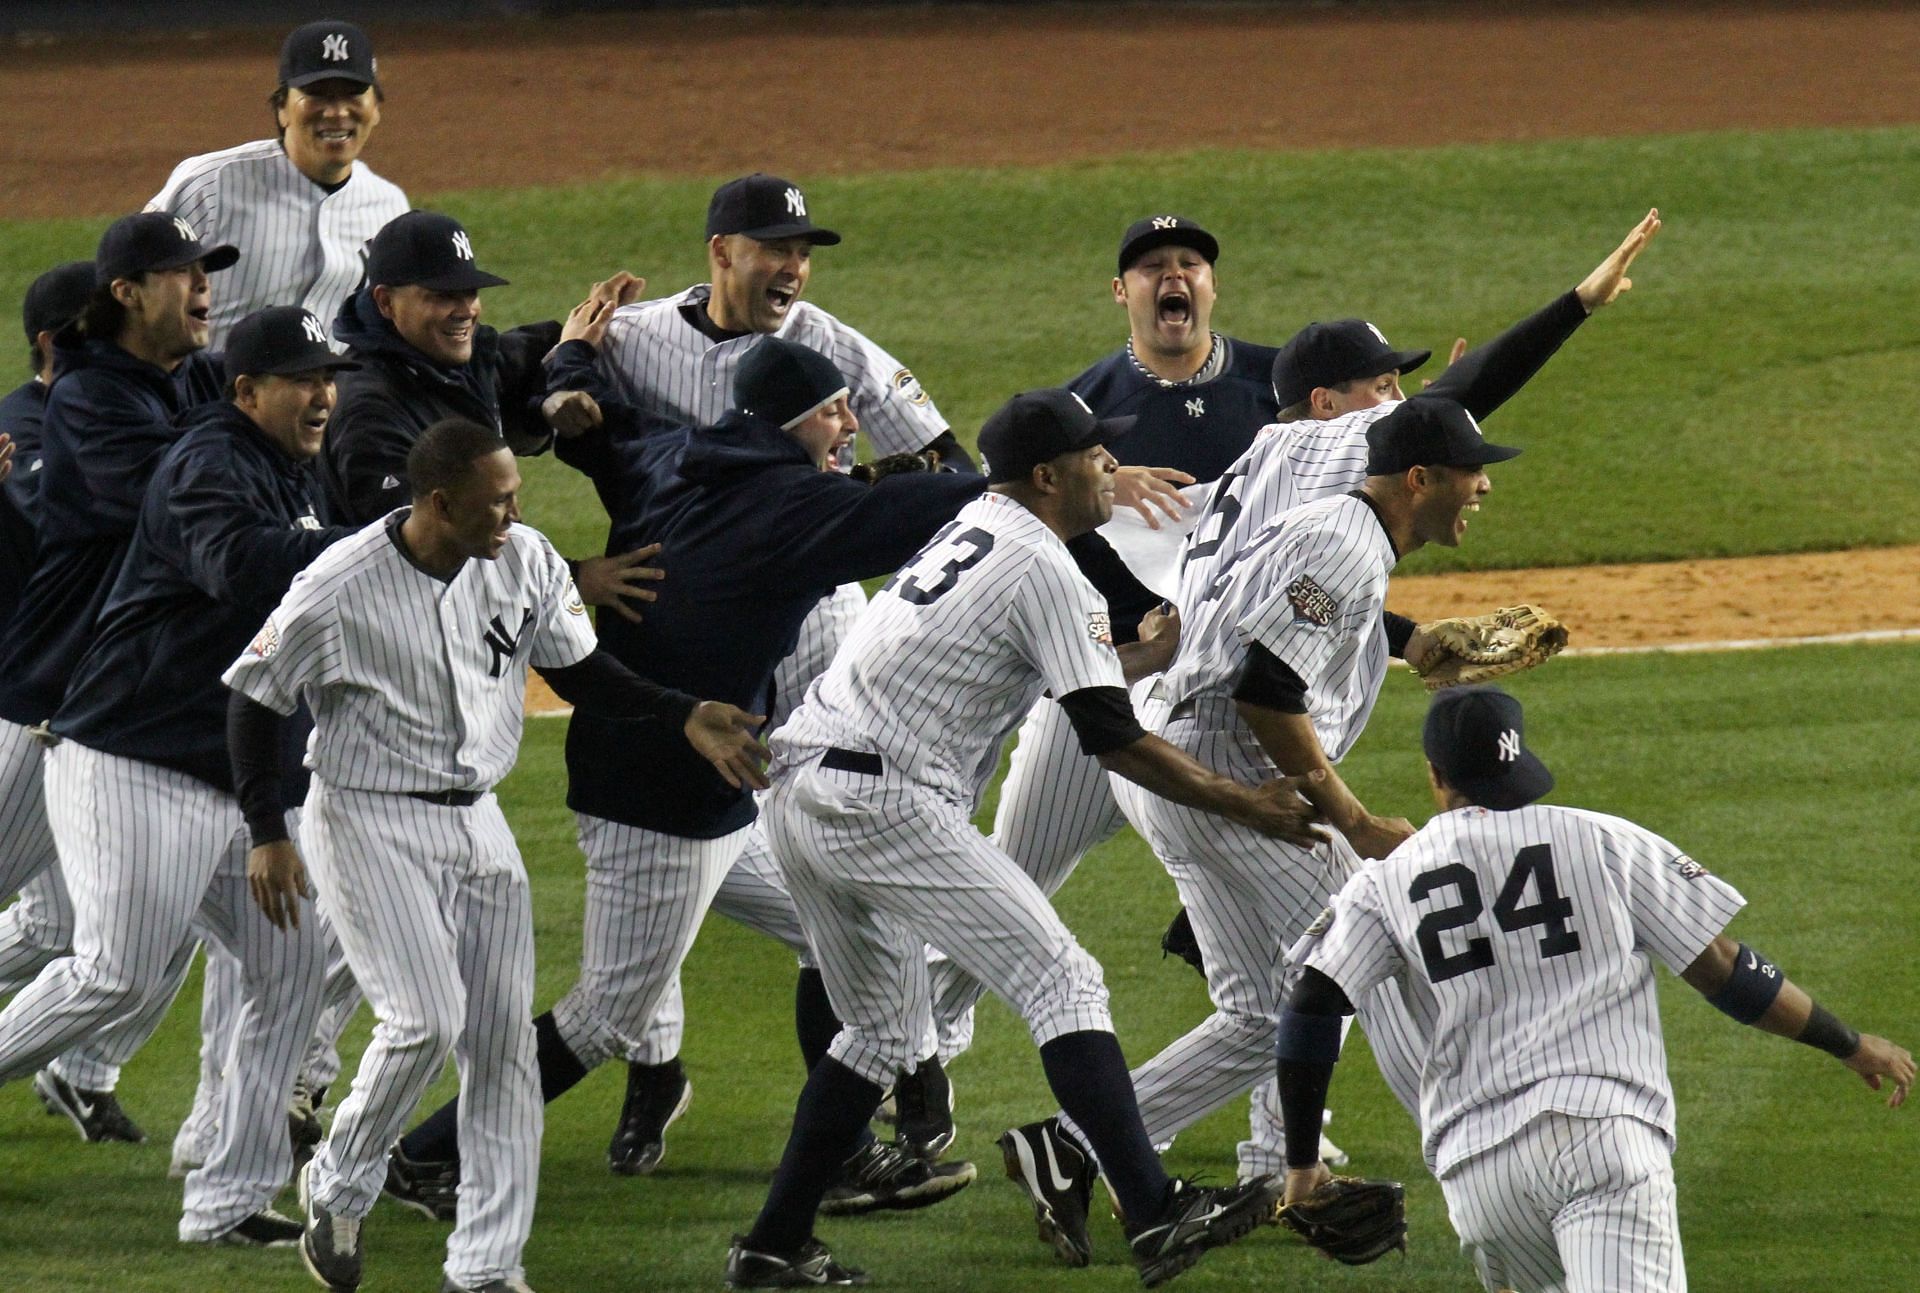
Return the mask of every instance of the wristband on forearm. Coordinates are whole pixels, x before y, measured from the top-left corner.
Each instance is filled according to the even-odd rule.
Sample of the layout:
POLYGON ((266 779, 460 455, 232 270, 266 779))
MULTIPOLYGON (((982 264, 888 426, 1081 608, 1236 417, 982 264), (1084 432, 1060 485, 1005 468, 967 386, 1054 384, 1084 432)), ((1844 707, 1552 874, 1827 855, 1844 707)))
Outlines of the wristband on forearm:
POLYGON ((1795 1040, 1826 1052, 1843 1061, 1852 1058, 1860 1047, 1860 1034, 1838 1019, 1818 1003, 1813 1002, 1807 1023, 1795 1040))
POLYGON ((1724 984, 1708 998, 1709 1003, 1743 1024, 1752 1025, 1758 1022, 1773 1004, 1785 982, 1785 977, 1776 965, 1743 942, 1737 949, 1733 968, 1724 984))

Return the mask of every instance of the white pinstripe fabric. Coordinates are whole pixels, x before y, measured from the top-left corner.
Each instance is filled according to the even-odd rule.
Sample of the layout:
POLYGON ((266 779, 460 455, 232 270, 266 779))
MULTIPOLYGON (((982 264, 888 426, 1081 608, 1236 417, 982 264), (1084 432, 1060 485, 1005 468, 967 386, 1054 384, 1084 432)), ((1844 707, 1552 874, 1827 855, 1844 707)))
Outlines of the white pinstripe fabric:
POLYGON ((405 192, 357 162, 344 185, 331 194, 296 169, 277 140, 262 140, 182 160, 146 209, 184 217, 206 244, 231 243, 241 251, 241 259, 221 276, 209 319, 211 348, 221 350, 233 325, 250 312, 273 305, 303 305, 329 326, 364 275, 364 244, 386 223, 409 209, 405 192))
POLYGON ((229 1064, 239 1080, 227 1083, 220 1124, 206 1165, 187 1177, 181 1239, 211 1239, 270 1203, 292 1171, 283 1112, 294 1070, 317 1011, 323 939, 317 920, 303 921, 299 931, 277 931, 252 903, 245 880, 245 828, 235 799, 183 773, 89 749, 70 740, 51 750, 46 759, 49 818, 74 895, 77 923, 74 954, 53 963, 0 1014, 0 1078, 18 1077, 90 1032, 169 988, 169 971, 190 957, 196 930, 232 950, 245 969, 245 986, 229 1064))
POLYGON ((1441 1183, 1455 1231, 1487 1290, 1513 1289, 1525 1293, 1687 1293, 1669 1144, 1661 1132, 1633 1118, 1581 1118, 1547 1112, 1530 1122, 1505 1144, 1460 1163, 1441 1183))
POLYGON ((522 1276, 521 1256, 533 1217, 543 1119, 532 1025, 533 941, 530 890, 521 857, 494 795, 465 808, 430 804, 401 795, 333 788, 316 776, 307 799, 304 838, 321 908, 334 925, 377 1020, 371 1042, 312 1167, 314 1196, 323 1207, 349 1217, 367 1216, 385 1180, 387 1151, 451 1053, 458 1066, 461 1089, 458 1130, 462 1163, 457 1222, 448 1242, 446 1276, 463 1287, 522 1276))

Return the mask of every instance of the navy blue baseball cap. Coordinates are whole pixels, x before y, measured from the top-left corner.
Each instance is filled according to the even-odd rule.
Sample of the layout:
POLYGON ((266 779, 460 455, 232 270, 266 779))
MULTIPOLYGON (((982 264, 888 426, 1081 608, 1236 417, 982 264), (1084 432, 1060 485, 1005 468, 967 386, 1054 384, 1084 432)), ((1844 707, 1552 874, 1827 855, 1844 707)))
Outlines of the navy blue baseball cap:
POLYGON ((377 64, 370 39, 361 28, 351 23, 335 20, 322 20, 299 27, 286 37, 280 52, 279 84, 288 87, 301 87, 327 79, 342 79, 377 88, 377 64))
POLYGON ((224 369, 230 377, 245 375, 284 375, 322 370, 353 370, 362 366, 335 352, 328 343, 328 330, 317 317, 301 306, 275 306, 256 311, 242 318, 229 333, 224 354, 224 369))
POLYGON ((1135 423, 1135 417, 1099 419, 1079 395, 1064 388, 1046 388, 1015 395, 984 422, 977 443, 991 485, 1027 479, 1033 468, 1068 453, 1115 441, 1135 423))
POLYGON ((1423 747, 1426 757, 1450 786, 1478 805, 1503 812, 1521 808, 1550 792, 1555 780, 1547 767, 1525 744, 1524 715, 1519 701, 1495 686, 1479 685, 1444 689, 1432 701, 1423 728, 1423 747))
POLYGON ((799 237, 819 245, 834 245, 843 241, 837 232, 815 225, 809 217, 806 199, 801 189, 786 179, 758 172, 722 184, 711 197, 706 224, 706 236, 737 234, 763 241, 799 237))
POLYGON ((1283 410, 1307 399, 1314 389, 1393 372, 1407 373, 1417 369, 1431 357, 1431 350, 1395 350, 1376 327, 1363 319, 1355 318, 1313 323, 1301 329, 1280 348, 1272 367, 1273 386, 1279 407, 1283 410))
POLYGON ((747 351, 737 367, 732 388, 734 409, 790 429, 825 404, 849 393, 850 384, 832 360, 809 347, 768 335, 747 351))
POLYGON ((1143 253, 1164 246, 1184 246, 1197 251, 1211 264, 1218 260, 1220 246, 1214 236, 1192 221, 1177 215, 1165 214, 1145 217, 1131 224, 1123 235, 1118 254, 1118 273, 1123 274, 1143 253))
POLYGON ((417 285, 436 291, 467 291, 507 285, 508 281, 478 268, 471 241, 464 227, 449 215, 414 209, 390 220, 368 241, 366 284, 393 287, 417 285))
POLYGON ((42 332, 58 332, 82 313, 95 286, 95 266, 93 261, 69 261, 43 273, 29 286, 23 302, 23 319, 27 338, 31 342, 42 332))
POLYGON ((146 273, 180 268, 198 261, 209 274, 228 268, 238 260, 241 253, 231 245, 205 246, 185 219, 165 212, 153 211, 122 217, 107 228, 99 243, 94 264, 95 285, 105 285, 121 278, 134 278, 146 273))
POLYGON ((1477 467, 1517 457, 1522 450, 1485 441, 1473 416, 1457 401, 1423 394, 1404 401, 1368 429, 1367 475, 1397 475, 1415 466, 1477 467))

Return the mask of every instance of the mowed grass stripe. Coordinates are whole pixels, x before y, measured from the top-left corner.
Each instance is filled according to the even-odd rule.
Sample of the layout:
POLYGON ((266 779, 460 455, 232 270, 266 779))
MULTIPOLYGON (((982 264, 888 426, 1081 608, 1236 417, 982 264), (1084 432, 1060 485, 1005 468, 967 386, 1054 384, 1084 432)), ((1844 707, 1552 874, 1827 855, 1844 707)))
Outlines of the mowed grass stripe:
MULTIPOLYGON (((1908 955, 1920 908, 1911 880, 1911 705, 1920 684, 1920 648, 1864 644, 1756 654, 1568 659, 1511 683, 1528 705, 1530 738, 1559 776, 1554 801, 1623 814, 1670 837, 1752 900, 1732 932, 1765 950, 1852 1024, 1912 1042, 1920 1003, 1908 955)), ((1912 1111, 1892 1115, 1826 1056, 1734 1025, 1663 973, 1663 1012, 1680 1108, 1682 1216, 1693 1286, 1708 1293, 1904 1288, 1920 1204, 1898 1189, 1862 1191, 1860 1182, 1895 1179, 1917 1145, 1912 1111)), ((602 1157, 624 1079, 610 1066, 550 1111, 529 1277, 542 1290, 706 1290, 717 1286, 727 1235, 749 1224, 784 1139, 800 1077, 790 1026, 792 960, 773 944, 717 919, 701 935, 685 974, 691 1024, 684 1052, 695 1094, 657 1177, 626 1181, 607 1175, 602 1157)), ((145 1147, 83 1147, 16 1083, 0 1099, 0 1267, 13 1291, 311 1288, 291 1254, 183 1249, 173 1241, 179 1190, 164 1180, 168 1142, 195 1079, 195 1009, 179 1008, 123 1082, 125 1101, 155 1139, 145 1147)), ((1077 1289, 1137 1288, 1115 1224, 1096 1218, 1096 1269, 1068 1277, 1034 1241, 1023 1196, 999 1177, 993 1136, 1052 1107, 1025 1027, 997 1002, 987 1003, 975 1050, 954 1066, 962 1153, 982 1163, 982 1182, 955 1201, 923 1215, 823 1223, 822 1235, 893 1289, 1023 1291, 1070 1279, 1077 1289)), ((1389 1098, 1358 1043, 1335 1078, 1333 1134, 1363 1171, 1407 1180, 1414 1227, 1410 1256, 1361 1275, 1320 1262, 1273 1231, 1210 1258, 1180 1284, 1195 1293, 1242 1288, 1467 1290, 1474 1280, 1456 1251, 1438 1189, 1422 1168, 1410 1121, 1389 1098)), ((1178 905, 1169 880, 1130 833, 1099 849, 1059 896, 1061 912, 1106 969, 1123 1044, 1140 1061, 1206 1014, 1200 979, 1158 953, 1158 933, 1178 905)), ((541 1005, 565 991, 577 967, 582 871, 564 804, 560 725, 535 724, 502 795, 536 880, 541 1005)), ((1426 696, 1411 678, 1395 673, 1345 775, 1377 812, 1428 815, 1417 737, 1426 696)), ((368 1289, 434 1288, 444 1229, 385 1206, 368 1225, 368 1289)), ((1184 1133, 1168 1158, 1174 1171, 1225 1173, 1245 1126, 1243 1102, 1184 1133)), ((364 1015, 349 1038, 349 1071, 368 1033, 364 1015)))

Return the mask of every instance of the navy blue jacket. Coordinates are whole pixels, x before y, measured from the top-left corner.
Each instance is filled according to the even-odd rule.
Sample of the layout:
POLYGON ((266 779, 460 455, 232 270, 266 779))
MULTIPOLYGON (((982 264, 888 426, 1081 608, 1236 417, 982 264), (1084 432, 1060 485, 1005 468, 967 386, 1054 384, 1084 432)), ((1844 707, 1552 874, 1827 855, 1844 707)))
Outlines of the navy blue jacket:
POLYGON ((251 642, 298 574, 329 545, 355 531, 328 525, 315 465, 291 458, 265 437, 242 411, 226 401, 200 410, 154 471, 131 543, 98 622, 97 636, 76 670, 52 730, 97 750, 175 768, 232 793, 225 725, 229 694, 220 676, 251 642))
MULTIPOLYGON (((600 644, 627 665, 669 687, 765 714, 776 664, 795 648, 802 622, 820 599, 840 584, 891 573, 986 486, 977 473, 900 474, 868 487, 838 472, 818 470, 796 440, 769 422, 732 412, 712 427, 682 428, 622 406, 603 404, 607 424, 584 436, 556 441, 556 455, 591 476, 612 521, 607 552, 617 554, 654 541, 664 544, 658 561, 667 574, 639 625, 607 614, 599 619, 600 644)), ((575 712, 568 733, 569 807, 594 816, 683 837, 715 839, 751 823, 756 809, 750 794, 732 789, 689 747, 682 734, 661 724, 622 722, 575 712)))
POLYGON ((0 432, 9 436, 14 446, 13 469, 0 493, 0 625, 11 617, 31 573, 34 559, 43 414, 48 387, 33 379, 0 398, 0 432))
POLYGON ((374 304, 371 289, 363 289, 345 302, 332 330, 363 368, 338 374, 338 401, 329 422, 320 470, 333 514, 344 522, 363 525, 410 501, 405 466, 408 453, 422 430, 447 417, 462 417, 499 430, 517 454, 544 450, 551 436, 538 411, 546 390, 541 358, 559 342, 559 322, 536 323, 502 333, 485 325, 475 326, 472 356, 465 365, 440 366, 402 338, 374 304))
POLYGON ((1203 384, 1164 386, 1140 372, 1124 348, 1087 369, 1067 384, 1100 418, 1134 416, 1138 422, 1110 448, 1121 465, 1169 467, 1185 471, 1203 483, 1217 480, 1249 446, 1258 430, 1274 420, 1278 412, 1272 386, 1272 366, 1277 350, 1222 336, 1221 343, 1229 348, 1221 373, 1203 384))
POLYGON ((92 641, 97 617, 120 566, 155 465, 180 434, 175 420, 195 406, 219 399, 222 377, 219 363, 202 352, 190 356, 170 374, 109 342, 68 336, 56 340, 55 378, 45 403, 39 494, 39 537, 34 570, 0 644, 0 717, 30 727, 51 717, 63 699, 71 672, 92 641))

